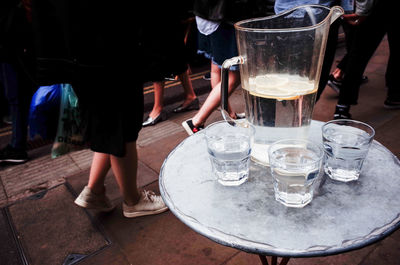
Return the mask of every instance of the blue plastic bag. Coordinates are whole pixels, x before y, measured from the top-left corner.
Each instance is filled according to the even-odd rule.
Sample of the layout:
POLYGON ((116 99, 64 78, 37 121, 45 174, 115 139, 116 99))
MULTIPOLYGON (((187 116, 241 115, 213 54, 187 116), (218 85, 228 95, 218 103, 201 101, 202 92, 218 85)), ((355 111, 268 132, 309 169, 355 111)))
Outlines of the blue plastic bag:
POLYGON ((33 96, 31 102, 29 114, 29 134, 30 138, 34 138, 37 135, 41 136, 44 139, 54 139, 57 131, 57 128, 59 112, 61 96, 61 87, 62 86, 59 84, 48 86, 40 86, 33 96))

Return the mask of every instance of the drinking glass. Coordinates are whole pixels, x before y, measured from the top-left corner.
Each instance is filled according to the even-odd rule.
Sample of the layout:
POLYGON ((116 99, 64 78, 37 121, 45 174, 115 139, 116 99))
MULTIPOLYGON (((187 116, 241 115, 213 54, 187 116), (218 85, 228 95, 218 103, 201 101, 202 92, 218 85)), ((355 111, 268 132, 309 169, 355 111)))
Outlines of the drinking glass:
POLYGON ((322 167, 323 150, 320 146, 307 140, 297 139, 285 139, 273 143, 269 148, 269 154, 271 174, 273 178, 275 195, 275 199, 286 206, 300 208, 310 203, 313 197, 314 187, 315 180, 321 175, 322 167))
POLYGON ((250 156, 254 139, 255 129, 253 125, 246 123, 237 123, 241 125, 232 126, 227 121, 221 121, 210 124, 205 130, 205 134, 209 156, 212 166, 213 172, 216 176, 219 183, 226 186, 237 186, 242 184, 248 179, 250 162, 250 156))
POLYGON ((342 119, 344 120, 335 120, 325 123, 322 128, 322 137, 325 153, 324 172, 332 179, 345 182, 356 180, 359 178, 363 164, 368 152, 371 143, 372 143, 375 132, 371 126, 365 123, 359 121, 342 119))

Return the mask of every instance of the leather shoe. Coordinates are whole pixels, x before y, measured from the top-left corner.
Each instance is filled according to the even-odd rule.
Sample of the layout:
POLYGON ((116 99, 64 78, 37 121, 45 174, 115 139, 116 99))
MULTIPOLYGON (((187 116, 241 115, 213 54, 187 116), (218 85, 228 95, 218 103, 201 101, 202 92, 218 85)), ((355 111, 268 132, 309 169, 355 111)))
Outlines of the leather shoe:
POLYGON ((199 102, 198 98, 196 98, 186 106, 184 108, 183 104, 174 109, 173 110, 174 113, 179 113, 191 110, 198 110, 199 108, 199 102))
POLYGON ((161 112, 157 117, 154 118, 154 119, 149 116, 142 124, 142 127, 145 127, 154 125, 159 122, 163 121, 167 119, 166 113, 162 111, 161 112))

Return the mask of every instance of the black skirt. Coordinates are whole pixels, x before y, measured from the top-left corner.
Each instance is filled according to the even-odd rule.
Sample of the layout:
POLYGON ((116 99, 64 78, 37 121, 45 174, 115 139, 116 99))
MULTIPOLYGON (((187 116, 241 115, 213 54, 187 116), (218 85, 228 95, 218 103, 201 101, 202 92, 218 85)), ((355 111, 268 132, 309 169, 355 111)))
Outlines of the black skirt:
POLYGON ((115 69, 103 70, 96 73, 87 74, 76 82, 73 86, 78 97, 84 123, 86 125, 85 134, 85 139, 93 151, 98 152, 105 153, 121 157, 125 155, 125 144, 137 140, 139 131, 142 127, 143 113, 143 83, 139 80, 132 77, 126 74, 126 70, 119 71, 115 69))

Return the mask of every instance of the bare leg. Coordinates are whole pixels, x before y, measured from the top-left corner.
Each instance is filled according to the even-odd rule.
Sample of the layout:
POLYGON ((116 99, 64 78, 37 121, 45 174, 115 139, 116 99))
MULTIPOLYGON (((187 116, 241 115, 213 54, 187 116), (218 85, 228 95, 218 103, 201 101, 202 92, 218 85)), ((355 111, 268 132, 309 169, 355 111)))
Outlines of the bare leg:
POLYGON ((95 152, 93 156, 93 158, 91 166, 88 184, 88 186, 94 194, 100 194, 104 193, 105 189, 104 184, 106 176, 111 166, 110 159, 110 155, 102 153, 95 152))
POLYGON ((134 205, 139 201, 140 195, 137 188, 136 177, 137 179, 137 171, 138 159, 137 155, 136 142, 130 142, 126 144, 126 155, 123 157, 118 157, 110 155, 111 166, 115 176, 117 182, 123 195, 124 201, 127 205, 134 205))
MULTIPOLYGON (((220 103, 221 88, 221 82, 219 81, 213 88, 206 100, 200 109, 195 115, 192 120, 193 124, 196 126, 203 125, 212 112, 218 107, 220 103)), ((234 90, 240 83, 240 75, 239 71, 230 71, 229 76, 228 93, 231 94, 234 90)), ((213 68, 211 74, 211 83, 213 86, 213 68)), ((235 114, 230 111, 230 114, 233 118, 235 114)))
POLYGON ((221 81, 221 69, 216 64, 212 63, 211 64, 211 70, 210 75, 211 81, 210 79, 212 89, 216 87, 221 81))
MULTIPOLYGON (((211 86, 213 90, 215 87, 220 85, 221 79, 221 70, 218 65, 211 63, 211 86)), ((228 112, 232 118, 236 118, 236 114, 233 110, 228 100, 228 112)), ((238 85, 234 86, 231 92, 230 87, 228 87, 229 95, 238 85)), ((230 74, 229 78, 235 78, 234 76, 230 74)), ((207 118, 202 122, 204 123, 207 118)), ((239 81, 240 83, 240 78, 239 81)))
POLYGON ((162 81, 158 82, 155 82, 153 83, 154 87, 154 103, 153 108, 149 115, 151 118, 155 119, 161 112, 163 108, 163 101, 164 87, 165 83, 162 81))
POLYGON ((189 70, 186 71, 178 75, 183 87, 185 96, 185 99, 183 103, 183 107, 185 107, 189 104, 194 100, 196 99, 196 95, 193 88, 192 83, 189 76, 189 70))

